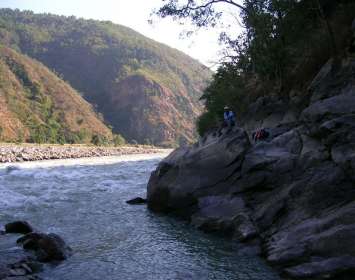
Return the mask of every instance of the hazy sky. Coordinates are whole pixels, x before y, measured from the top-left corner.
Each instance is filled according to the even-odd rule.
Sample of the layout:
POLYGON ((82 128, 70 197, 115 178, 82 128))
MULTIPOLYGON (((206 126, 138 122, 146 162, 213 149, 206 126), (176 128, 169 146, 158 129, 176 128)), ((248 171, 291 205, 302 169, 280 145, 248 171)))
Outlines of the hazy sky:
POLYGON ((208 66, 213 66, 218 60, 218 54, 221 49, 218 43, 218 30, 201 30, 195 35, 189 38, 181 39, 180 34, 183 30, 186 30, 188 26, 182 26, 170 19, 156 19, 153 25, 148 24, 148 20, 153 9, 159 7, 163 1, 160 0, 0 0, 0 8, 18 8, 22 10, 31 10, 35 12, 45 12, 62 15, 73 16, 103 20, 108 20, 130 27, 146 36, 180 50, 197 59, 208 66))

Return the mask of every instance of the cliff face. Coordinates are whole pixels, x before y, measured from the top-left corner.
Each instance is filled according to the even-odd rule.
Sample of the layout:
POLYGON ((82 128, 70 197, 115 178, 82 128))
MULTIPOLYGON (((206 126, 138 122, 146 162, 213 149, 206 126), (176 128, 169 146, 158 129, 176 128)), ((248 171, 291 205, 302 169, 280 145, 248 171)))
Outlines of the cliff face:
POLYGON ((205 86, 212 73, 209 69, 198 62, 177 50, 156 42, 128 28, 108 22, 78 19, 74 17, 67 17, 51 15, 43 15, 6 9, 0 9, 0 42, 25 54, 40 61, 49 68, 57 72, 77 90, 81 92, 84 98, 96 108, 110 124, 115 132, 122 134, 127 140, 164 145, 175 145, 181 142, 190 142, 196 138, 195 127, 195 120, 201 112, 202 107, 199 99, 205 86))
POLYGON ((112 133, 98 117, 89 104, 72 88, 43 65, 32 59, 4 46, 0 46, 0 140, 4 141, 21 141, 50 142, 70 141, 75 136, 81 136, 83 141, 90 141, 92 135, 100 135, 108 138, 112 138, 112 133))
POLYGON ((191 120, 186 118, 188 114, 193 118, 199 114, 200 109, 187 95, 186 91, 181 91, 177 94, 173 92, 168 88, 142 75, 132 75, 117 84, 114 90, 121 94, 111 96, 110 101, 105 106, 106 117, 110 123, 119 123, 121 133, 129 136, 130 139, 137 139, 142 142, 158 143, 168 145, 176 141, 182 144, 188 142, 193 142, 195 138, 194 132, 194 124, 191 120), (178 110, 181 108, 180 99, 187 105, 184 111, 178 110))
POLYGON ((267 260, 274 265, 288 278, 321 279, 354 279, 355 265, 355 84, 355 58, 352 56, 342 61, 342 65, 335 71, 331 71, 330 62, 325 65, 309 87, 309 95, 305 96, 293 91, 287 101, 275 97, 261 98, 249 107, 249 115, 244 121, 245 129, 237 127, 230 131, 225 129, 208 134, 192 147, 179 148, 161 162, 157 169, 153 172, 148 185, 148 206, 153 210, 178 214, 189 219, 193 225, 206 231, 228 232, 247 245, 260 248, 267 260), (250 140, 250 130, 259 126, 261 118, 270 132, 269 140, 255 143, 250 140))

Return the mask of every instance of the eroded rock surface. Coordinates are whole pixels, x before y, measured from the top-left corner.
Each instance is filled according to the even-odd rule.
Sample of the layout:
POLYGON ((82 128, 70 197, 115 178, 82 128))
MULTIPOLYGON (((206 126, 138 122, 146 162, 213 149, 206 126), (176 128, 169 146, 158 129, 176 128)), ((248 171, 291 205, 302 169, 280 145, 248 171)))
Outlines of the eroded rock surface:
POLYGON ((207 135, 192 147, 178 149, 160 163, 157 169, 152 173, 148 186, 148 205, 151 210, 178 214, 189 219, 194 226, 209 232, 221 232, 231 234, 242 242, 254 243, 260 241, 263 254, 269 262, 277 267, 287 278, 318 279, 355 279, 355 58, 349 58, 344 60, 337 73, 333 73, 328 62, 310 85, 307 99, 296 101, 305 105, 298 111, 292 109, 296 98, 292 97, 288 104, 283 101, 259 99, 250 109, 255 111, 255 118, 260 114, 267 118, 271 136, 266 142, 250 143, 248 134, 258 120, 246 123, 245 129, 235 127, 231 132, 225 129, 207 135), (274 104, 275 112, 267 106, 268 102, 274 104))

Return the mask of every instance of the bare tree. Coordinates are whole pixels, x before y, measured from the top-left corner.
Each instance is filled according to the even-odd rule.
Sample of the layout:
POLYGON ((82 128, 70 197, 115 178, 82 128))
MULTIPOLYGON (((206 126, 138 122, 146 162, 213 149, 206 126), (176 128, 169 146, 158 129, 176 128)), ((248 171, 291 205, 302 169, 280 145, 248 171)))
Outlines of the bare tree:
POLYGON ((187 0, 183 1, 169 0, 162 0, 166 2, 160 9, 155 12, 158 15, 163 18, 170 16, 176 19, 190 19, 196 26, 200 27, 215 26, 218 20, 222 16, 222 12, 216 10, 216 6, 220 4, 225 4, 243 11, 248 12, 246 8, 241 4, 236 1, 232 0, 187 0))

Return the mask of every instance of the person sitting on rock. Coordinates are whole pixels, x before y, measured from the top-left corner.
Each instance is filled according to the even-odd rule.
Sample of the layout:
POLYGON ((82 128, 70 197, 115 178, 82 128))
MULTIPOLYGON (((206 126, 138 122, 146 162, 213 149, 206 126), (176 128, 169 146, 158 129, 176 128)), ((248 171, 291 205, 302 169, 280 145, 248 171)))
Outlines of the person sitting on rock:
POLYGON ((224 127, 228 127, 230 128, 234 126, 235 124, 235 115, 233 111, 227 106, 225 106, 224 109, 224 121, 223 125, 224 127))

